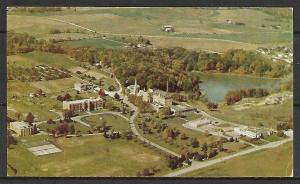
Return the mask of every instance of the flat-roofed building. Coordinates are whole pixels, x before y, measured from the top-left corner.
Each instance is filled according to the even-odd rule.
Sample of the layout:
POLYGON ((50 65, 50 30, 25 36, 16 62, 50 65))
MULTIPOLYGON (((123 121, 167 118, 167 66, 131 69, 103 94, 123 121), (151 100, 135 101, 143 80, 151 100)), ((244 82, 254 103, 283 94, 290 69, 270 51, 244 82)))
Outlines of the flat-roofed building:
POLYGON ((103 102, 102 98, 98 97, 99 98, 94 98, 86 99, 71 101, 63 101, 63 110, 69 110, 71 111, 73 115, 82 112, 88 112, 101 109, 103 106, 103 102))
POLYGON ((19 136, 25 136, 32 135, 33 131, 33 127, 28 124, 27 123, 22 121, 23 122, 10 122, 10 129, 14 131, 19 136))
POLYGON ((181 115, 193 112, 196 112, 197 109, 195 108, 182 105, 173 105, 169 108, 171 108, 171 112, 172 110, 174 114, 177 115, 181 115))

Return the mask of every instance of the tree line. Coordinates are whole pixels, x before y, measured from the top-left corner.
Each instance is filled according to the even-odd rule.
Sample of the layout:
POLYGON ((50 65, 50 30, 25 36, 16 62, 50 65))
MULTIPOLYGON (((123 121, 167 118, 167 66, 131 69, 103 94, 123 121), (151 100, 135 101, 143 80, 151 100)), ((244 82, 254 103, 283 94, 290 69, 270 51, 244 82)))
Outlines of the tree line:
POLYGON ((169 92, 188 91, 197 91, 199 88, 200 76, 190 71, 215 72, 230 72, 245 74, 274 77, 281 77, 291 73, 292 67, 284 62, 274 62, 260 54, 254 51, 246 51, 241 49, 229 50, 222 54, 214 53, 209 53, 201 51, 191 51, 180 47, 170 48, 146 49, 117 49, 117 50, 105 48, 83 47, 72 48, 65 46, 52 40, 48 41, 42 40, 38 40, 27 34, 22 34, 11 32, 8 32, 8 54, 30 52, 34 50, 56 53, 63 53, 81 62, 86 62, 92 65, 99 63, 104 67, 111 67, 114 73, 125 86, 134 83, 135 77, 142 88, 154 88, 166 90, 168 80, 169 92))
POLYGON ((253 97, 257 98, 262 97, 269 95, 269 91, 266 89, 260 88, 256 89, 254 88, 250 88, 248 89, 244 89, 234 90, 228 91, 226 95, 225 96, 225 100, 228 105, 234 104, 235 103, 239 101, 243 98, 253 97))

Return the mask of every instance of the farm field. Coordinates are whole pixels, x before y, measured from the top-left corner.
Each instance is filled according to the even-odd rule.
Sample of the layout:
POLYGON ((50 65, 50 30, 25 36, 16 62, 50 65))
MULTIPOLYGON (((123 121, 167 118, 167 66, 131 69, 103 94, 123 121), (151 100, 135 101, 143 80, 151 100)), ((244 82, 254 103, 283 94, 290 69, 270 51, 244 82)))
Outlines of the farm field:
POLYGON ((67 56, 63 54, 58 54, 43 52, 34 51, 29 53, 7 56, 8 65, 13 64, 11 65, 24 67, 29 68, 30 68, 36 65, 45 64, 54 67, 68 69, 79 65, 79 62, 71 59, 67 56))
MULTIPOLYGON (((16 176, 135 176, 137 171, 141 171, 145 168, 150 168, 155 167, 161 170, 157 175, 162 175, 171 170, 167 168, 167 164, 164 156, 160 155, 156 150, 148 148, 136 142, 122 139, 114 140, 106 140, 103 136, 94 136, 74 138, 62 138, 56 139, 55 145, 63 149, 63 152, 51 155, 48 155, 37 157, 28 151, 20 142, 15 146, 8 150, 8 163, 17 170, 16 176)), ((47 137, 43 136, 35 136, 26 139, 27 142, 41 141, 47 137)), ((8 170, 9 176, 14 176, 13 170, 8 170)))
POLYGON ((87 38, 89 39, 84 39, 72 41, 68 41, 64 42, 64 45, 72 47, 82 47, 87 46, 99 48, 112 48, 114 49, 119 48, 123 48, 121 47, 125 45, 121 43, 116 41, 104 39, 102 38, 87 38))
POLYGON ((293 147, 291 143, 287 143, 276 148, 268 150, 262 150, 257 152, 232 159, 206 168, 194 171, 185 175, 186 176, 216 176, 220 177, 224 176, 228 177, 237 176, 261 177, 266 176, 273 176, 277 177, 290 176, 293 166, 293 160, 291 156, 293 147), (270 167, 270 163, 272 163, 272 167, 270 167))
POLYGON ((102 35, 123 37, 121 36, 143 36, 151 40, 154 47, 162 47, 181 46, 190 49, 203 49, 221 52, 228 48, 235 48, 254 49, 260 46, 275 44, 288 45, 292 39, 291 26, 291 19, 279 19, 258 9, 237 9, 234 11, 226 9, 188 8, 105 8, 89 9, 79 10, 75 12, 74 9, 65 9, 62 11, 54 13, 36 14, 21 16, 21 13, 10 12, 8 16, 8 30, 12 29, 17 32, 26 32, 43 39, 57 38, 66 39, 75 39, 75 41, 68 41, 64 44, 75 46, 89 46, 119 48, 119 43, 104 40, 100 41, 89 38, 94 35, 85 30, 79 28, 66 23, 53 20, 54 19, 62 20, 80 25, 96 31, 102 35), (166 33, 159 30, 163 24, 169 24, 175 27, 175 33, 166 33), (56 28, 63 30, 69 29, 71 33, 50 34, 49 31, 56 28), (244 26, 228 23, 227 20, 245 23, 244 26), (32 27, 37 24, 41 24, 44 26, 35 27, 34 31, 32 27), (280 25, 280 29, 273 29, 274 25, 280 25), (188 21, 185 17, 189 17, 188 21), (259 21, 256 17, 260 17, 259 21), (84 38, 83 40, 76 40, 84 38))

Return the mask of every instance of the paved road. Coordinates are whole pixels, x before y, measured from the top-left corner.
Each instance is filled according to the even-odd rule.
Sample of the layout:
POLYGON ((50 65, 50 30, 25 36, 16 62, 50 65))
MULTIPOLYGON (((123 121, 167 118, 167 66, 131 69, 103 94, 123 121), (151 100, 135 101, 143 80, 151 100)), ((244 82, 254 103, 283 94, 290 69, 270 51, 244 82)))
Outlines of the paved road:
POLYGON ((204 161, 193 161, 191 166, 187 168, 182 169, 174 172, 167 175, 164 176, 167 177, 181 176, 187 173, 203 168, 228 160, 244 155, 261 150, 265 149, 269 149, 277 147, 285 143, 292 141, 292 139, 291 138, 280 141, 274 142, 264 145, 245 150, 228 156, 216 159, 204 161))
POLYGON ((122 92, 122 86, 120 82, 116 77, 115 79, 119 86, 119 90, 118 92, 120 95, 122 99, 123 97, 123 102, 129 106, 134 112, 134 114, 130 117, 129 121, 130 127, 132 131, 137 137, 138 138, 143 141, 165 152, 174 156, 179 157, 180 157, 180 155, 168 149, 157 144, 153 142, 152 142, 141 135, 136 128, 134 122, 135 119, 139 113, 139 110, 135 105, 128 101, 128 97, 123 95, 122 92))

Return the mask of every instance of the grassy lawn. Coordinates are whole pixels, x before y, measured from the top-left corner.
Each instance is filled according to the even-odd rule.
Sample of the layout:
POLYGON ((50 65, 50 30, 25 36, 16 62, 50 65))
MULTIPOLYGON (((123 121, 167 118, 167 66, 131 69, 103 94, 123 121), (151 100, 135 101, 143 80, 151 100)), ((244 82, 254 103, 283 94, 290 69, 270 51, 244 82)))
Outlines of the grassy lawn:
MULTIPOLYGON (((168 125, 168 127, 173 129, 175 128, 181 132, 181 133, 185 133, 187 137, 192 138, 197 138, 200 144, 200 147, 194 149, 191 145, 191 140, 188 139, 184 140, 180 139, 180 135, 174 139, 172 140, 167 140, 163 138, 158 134, 154 131, 155 133, 148 135, 150 134, 143 134, 142 130, 138 128, 138 125, 136 125, 137 128, 143 136, 150 140, 179 154, 184 153, 187 151, 201 151, 201 146, 201 145, 205 143, 209 144, 218 140, 220 140, 220 137, 214 136, 206 136, 205 133, 189 129, 186 128, 181 125, 187 121, 185 121, 176 117, 177 118, 172 118, 161 121, 168 125)), ((221 156, 233 153, 243 149, 247 148, 248 146, 238 142, 237 143, 233 142, 233 143, 228 142, 223 145, 226 150, 227 148, 227 152, 223 152, 218 155, 221 156)), ((153 117, 155 121, 160 122, 161 120, 157 118, 153 117)))
POLYGON ((205 105, 205 104, 199 101, 189 102, 193 105, 205 111, 213 116, 221 119, 227 121, 240 124, 259 127, 262 125, 264 127, 276 129, 277 122, 293 122, 293 101, 294 100, 290 99, 282 104, 275 105, 259 106, 252 106, 248 109, 241 110, 237 111, 231 106, 224 105, 220 107, 218 111, 209 111, 205 105))
POLYGON ((100 115, 94 115, 82 118, 82 122, 83 121, 91 125, 92 126, 97 126, 102 125, 102 122, 105 121, 107 126, 112 126, 111 130, 112 129, 119 131, 123 131, 130 130, 129 123, 127 120, 119 116, 111 114, 104 114, 100 115))
MULTIPOLYGON (((75 132, 80 131, 82 132, 80 133, 88 133, 86 132, 92 130, 91 128, 76 122, 70 122, 68 123, 69 127, 72 125, 74 125, 75 131, 75 132)), ((61 123, 57 122, 56 124, 50 124, 44 123, 39 125, 38 128, 42 129, 41 130, 46 132, 49 127, 50 130, 54 129, 55 131, 56 127, 61 123)))
POLYGON ((275 134, 273 134, 271 135, 266 137, 263 139, 270 142, 274 142, 279 141, 285 138, 281 137, 280 137, 275 134))
POLYGON ((293 148, 292 143, 287 143, 285 144, 273 149, 268 149, 259 151, 246 155, 242 156, 211 166, 188 173, 184 176, 225 176, 229 177, 240 176, 247 176, 251 177, 252 176, 256 177, 256 176, 260 177, 273 176, 290 176, 293 166, 292 152, 293 148))
MULTIPOLYGON (((88 137, 66 138, 61 138, 57 139, 55 144, 64 150, 62 153, 37 157, 30 153, 19 141, 18 145, 11 149, 7 149, 8 157, 8 163, 17 170, 17 176, 136 176, 136 171, 141 171, 145 168, 150 168, 155 167, 162 170, 156 174, 158 175, 162 175, 169 171, 165 158, 161 155, 156 150, 145 147, 136 142, 122 139, 114 140, 108 140, 100 136, 90 136, 88 137)), ((29 142, 40 141, 44 139, 44 136, 36 136, 23 138, 29 142)), ((13 176, 12 170, 8 170, 8 175, 13 176)))

